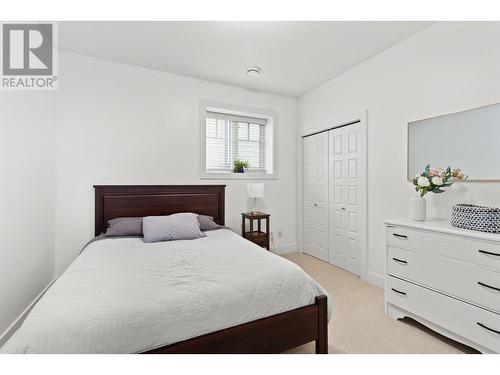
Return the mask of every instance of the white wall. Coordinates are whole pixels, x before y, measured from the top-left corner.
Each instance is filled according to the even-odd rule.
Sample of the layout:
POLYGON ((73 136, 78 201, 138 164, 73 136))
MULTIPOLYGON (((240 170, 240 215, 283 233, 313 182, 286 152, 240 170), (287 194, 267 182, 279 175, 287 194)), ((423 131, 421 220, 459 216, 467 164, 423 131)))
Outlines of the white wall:
POLYGON ((296 249, 295 191, 296 181, 295 135, 296 123, 296 100, 247 90, 134 66, 64 52, 60 56, 60 87, 57 93, 57 118, 55 196, 55 219, 56 273, 60 275, 76 256, 83 245, 93 236, 94 205, 92 184, 227 184, 226 207, 226 223, 239 232, 241 224, 241 213, 247 209, 246 181, 199 180, 199 106, 202 99, 252 107, 272 109, 278 113, 278 180, 265 180, 265 197, 260 208, 272 214, 271 221, 273 231, 283 230, 283 238, 276 240, 276 245, 283 250, 296 249))
POLYGON ((50 282, 54 274, 54 260, 53 243, 54 235, 53 218, 53 193, 54 187, 53 172, 54 110, 53 93, 45 92, 33 92, 5 91, 0 93, 0 175, 2 179, 0 189, 0 336, 21 313, 50 282))
MULTIPOLYGON (((406 121, 454 112, 500 101, 500 23, 436 23, 435 24, 308 93, 299 99, 299 134, 311 132, 329 124, 334 119, 349 114, 367 110, 368 120, 368 239, 369 252, 368 269, 372 282, 382 285, 380 275, 384 274, 385 239, 383 221, 388 218, 408 215, 408 200, 413 191, 411 184, 405 180, 406 135, 405 131, 406 121)), ((442 214, 444 207, 449 208, 452 203, 465 200, 488 205, 500 206, 499 183, 465 183, 440 196, 430 196, 430 215, 442 214)), ((302 204, 299 196, 298 204, 302 204)))

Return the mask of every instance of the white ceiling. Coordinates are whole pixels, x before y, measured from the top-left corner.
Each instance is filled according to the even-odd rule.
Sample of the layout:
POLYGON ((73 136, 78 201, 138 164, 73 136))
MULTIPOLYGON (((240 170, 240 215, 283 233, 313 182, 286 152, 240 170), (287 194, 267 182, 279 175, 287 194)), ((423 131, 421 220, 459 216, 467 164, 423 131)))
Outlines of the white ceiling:
POLYGON ((253 90, 274 93, 297 98, 315 87, 373 56, 387 48, 429 26, 430 22, 238 22, 178 22, 60 22, 59 27, 59 40, 62 49, 88 55, 241 87, 253 90), (259 78, 250 77, 245 74, 246 69, 253 66, 261 67, 262 72, 259 78))

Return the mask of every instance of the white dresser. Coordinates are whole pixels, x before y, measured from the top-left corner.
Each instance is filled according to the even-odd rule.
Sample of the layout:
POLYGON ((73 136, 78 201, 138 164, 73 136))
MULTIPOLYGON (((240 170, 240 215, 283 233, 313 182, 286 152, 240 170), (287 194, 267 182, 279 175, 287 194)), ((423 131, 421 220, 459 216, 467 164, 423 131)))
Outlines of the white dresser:
POLYGON ((386 220, 387 264, 387 272, 385 292, 386 314, 395 319, 408 316, 444 335, 477 349, 484 353, 500 353, 500 234, 491 234, 454 228, 448 221, 429 221, 419 222, 408 219, 386 220))

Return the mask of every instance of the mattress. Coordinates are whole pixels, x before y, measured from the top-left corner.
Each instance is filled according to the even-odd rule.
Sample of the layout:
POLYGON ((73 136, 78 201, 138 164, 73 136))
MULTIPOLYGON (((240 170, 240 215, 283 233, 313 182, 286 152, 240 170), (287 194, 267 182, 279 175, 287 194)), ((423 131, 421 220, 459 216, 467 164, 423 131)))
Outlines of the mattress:
MULTIPOLYGON (((316 296, 328 293, 297 265, 246 240, 229 230, 224 229, 207 232, 207 237, 194 240, 151 243, 144 243, 141 238, 120 238, 99 240, 91 243, 52 286, 34 307, 19 329, 1 349, 1 353, 138 353, 308 305, 313 304, 316 296)), ((329 303, 329 317, 331 314, 331 297, 329 303)))

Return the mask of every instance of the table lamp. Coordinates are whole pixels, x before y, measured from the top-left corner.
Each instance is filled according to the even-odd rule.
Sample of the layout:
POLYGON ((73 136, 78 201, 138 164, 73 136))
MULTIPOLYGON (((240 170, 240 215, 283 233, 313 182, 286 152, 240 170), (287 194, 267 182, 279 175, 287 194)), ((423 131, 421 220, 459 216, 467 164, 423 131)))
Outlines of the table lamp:
POLYGON ((247 187, 248 195, 249 198, 253 198, 253 202, 252 209, 251 213, 254 214, 257 212, 256 209, 257 198, 262 198, 264 194, 264 183, 247 183, 247 187))

